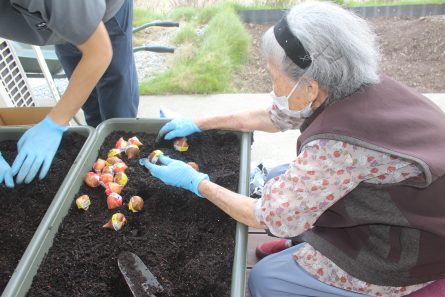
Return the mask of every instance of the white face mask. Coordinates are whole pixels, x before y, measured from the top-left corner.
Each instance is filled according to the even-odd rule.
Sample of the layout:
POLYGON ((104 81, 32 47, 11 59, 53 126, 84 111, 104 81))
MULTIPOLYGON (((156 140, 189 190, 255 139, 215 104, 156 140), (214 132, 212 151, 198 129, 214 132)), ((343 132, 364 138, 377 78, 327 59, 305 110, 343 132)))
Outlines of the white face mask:
POLYGON ((289 99, 298 86, 301 80, 301 78, 295 85, 288 95, 289 96, 277 96, 273 90, 270 94, 272 98, 274 103, 278 108, 281 111, 290 117, 297 118, 307 118, 312 115, 313 111, 311 107, 312 103, 311 101, 306 107, 305 107, 301 110, 296 111, 292 110, 289 109, 289 99))

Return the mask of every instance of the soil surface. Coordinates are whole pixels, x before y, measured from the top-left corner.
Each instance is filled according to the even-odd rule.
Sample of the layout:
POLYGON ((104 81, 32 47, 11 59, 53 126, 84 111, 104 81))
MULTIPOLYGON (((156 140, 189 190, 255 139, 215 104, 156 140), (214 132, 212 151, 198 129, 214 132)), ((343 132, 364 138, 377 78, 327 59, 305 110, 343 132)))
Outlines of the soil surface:
MULTIPOLYGON (((81 187, 78 195, 88 194, 92 202, 89 211, 77 210, 74 201, 68 214, 64 219, 52 246, 40 268, 28 296, 133 296, 118 268, 117 259, 120 252, 129 251, 137 254, 164 287, 164 292, 155 296, 230 296, 230 291, 236 222, 208 201, 197 197, 192 193, 182 189, 168 186, 150 175, 147 170, 138 164, 138 157, 131 159, 123 158, 127 165, 128 183, 121 193, 124 202, 122 206, 113 210, 107 210, 106 197, 103 187, 90 188, 85 185, 81 187), (123 213, 129 222, 120 232, 101 227, 117 212, 123 213), (128 201, 134 194, 144 198, 144 208, 141 212, 133 213, 128 210, 128 201)), ((140 155, 145 157, 155 149, 160 149, 173 158, 189 162, 194 160, 200 167, 200 171, 207 173, 212 181, 233 191, 237 191, 240 159, 239 141, 234 134, 221 135, 214 132, 208 132, 188 137, 190 147, 187 152, 181 153, 173 150, 172 142, 164 141, 157 145, 146 145, 142 146, 140 155)), ((108 152, 121 136, 127 139, 135 134, 115 132, 108 136, 99 152, 100 158, 106 158, 108 152)), ((156 135, 137 133, 136 136, 145 144, 153 144, 156 135)))
MULTIPOLYGON (((25 184, 17 185, 12 189, 7 188, 4 184, 0 184, 0 197, 1 201, 0 206, 0 236, 1 240, 0 249, 0 294, 4 289, 18 263, 60 186, 83 145, 85 141, 85 137, 75 133, 65 134, 62 140, 60 147, 53 161, 51 168, 44 180, 40 181, 37 178, 29 184, 25 184)), ((12 164, 17 154, 17 141, 2 141, 0 144, 0 150, 9 164, 12 164)))
MULTIPOLYGON (((423 93, 432 93, 445 92, 445 16, 431 16, 422 18, 400 17, 372 18, 368 20, 378 36, 382 57, 380 67, 380 71, 409 86, 423 93)), ((261 51, 261 37, 268 28, 273 25, 245 24, 246 28, 252 37, 252 45, 250 51, 248 63, 236 72, 233 82, 234 87, 238 92, 253 93, 271 92, 271 83, 266 70, 261 51)))

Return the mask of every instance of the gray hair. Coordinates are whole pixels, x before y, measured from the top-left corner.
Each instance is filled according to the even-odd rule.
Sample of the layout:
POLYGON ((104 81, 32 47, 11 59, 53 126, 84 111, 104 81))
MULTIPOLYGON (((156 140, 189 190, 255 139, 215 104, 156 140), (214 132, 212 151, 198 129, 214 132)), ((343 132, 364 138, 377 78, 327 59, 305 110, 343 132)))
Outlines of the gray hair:
POLYGON ((321 2, 306 2, 293 7, 286 16, 290 31, 298 38, 311 57, 312 61, 311 65, 305 69, 300 68, 288 58, 274 36, 273 27, 266 32, 263 37, 263 51, 266 59, 293 80, 297 80, 302 76, 315 80, 328 92, 327 104, 350 95, 364 85, 377 83, 379 79, 378 72, 378 64, 380 60, 380 56, 376 41, 376 37, 365 20, 333 3, 321 2))

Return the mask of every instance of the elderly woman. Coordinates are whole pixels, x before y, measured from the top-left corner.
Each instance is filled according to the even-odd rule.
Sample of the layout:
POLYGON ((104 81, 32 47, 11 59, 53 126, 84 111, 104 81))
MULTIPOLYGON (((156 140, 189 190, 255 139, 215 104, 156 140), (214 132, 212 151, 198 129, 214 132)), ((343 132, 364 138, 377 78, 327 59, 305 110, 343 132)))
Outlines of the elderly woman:
POLYGON ((425 97, 384 75, 378 75, 378 51, 374 35, 364 20, 334 4, 314 2, 296 6, 279 22, 264 34, 263 43, 267 65, 273 84, 271 108, 213 117, 190 119, 176 119, 166 124, 160 131, 160 135, 169 139, 211 129, 227 129, 243 131, 259 130, 273 132, 299 128, 302 133, 297 142, 297 156, 287 169, 266 184, 261 198, 257 200, 234 193, 211 182, 206 174, 196 172, 182 162, 163 157, 161 166, 147 164, 151 174, 168 184, 184 188, 206 198, 239 222, 257 228, 267 228, 275 236, 289 238, 301 235, 305 242, 264 258, 251 271, 249 285, 251 296, 401 296, 417 290, 435 280, 445 278, 445 195, 445 114, 425 97))

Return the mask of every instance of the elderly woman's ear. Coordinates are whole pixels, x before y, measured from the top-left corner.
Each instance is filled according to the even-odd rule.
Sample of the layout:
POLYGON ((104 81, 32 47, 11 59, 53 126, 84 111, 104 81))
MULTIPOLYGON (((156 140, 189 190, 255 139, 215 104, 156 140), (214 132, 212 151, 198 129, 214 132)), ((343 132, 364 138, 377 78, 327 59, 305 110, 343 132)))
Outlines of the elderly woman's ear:
POLYGON ((308 80, 307 85, 308 98, 312 103, 312 108, 315 109, 321 106, 326 100, 328 96, 328 93, 321 87, 317 81, 313 80, 308 80))

